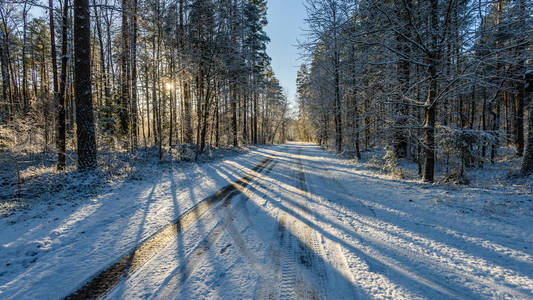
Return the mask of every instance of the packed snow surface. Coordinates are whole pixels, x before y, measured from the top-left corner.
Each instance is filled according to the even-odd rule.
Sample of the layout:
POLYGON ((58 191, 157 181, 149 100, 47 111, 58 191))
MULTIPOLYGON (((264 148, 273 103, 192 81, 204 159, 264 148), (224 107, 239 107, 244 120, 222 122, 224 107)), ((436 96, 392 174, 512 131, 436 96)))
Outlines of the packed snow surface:
POLYGON ((395 180, 336 156, 310 144, 288 144, 255 148, 247 154, 225 160, 182 168, 165 168, 151 180, 130 181, 77 205, 38 207, 0 219, 0 299, 60 299, 74 292, 90 279, 201 201, 229 183, 253 172, 252 168, 267 158, 273 159, 245 187, 241 187, 198 217, 193 225, 177 233, 141 266, 130 272, 104 296, 109 299, 354 299, 533 299, 533 196, 530 192, 473 187, 442 186, 395 180))

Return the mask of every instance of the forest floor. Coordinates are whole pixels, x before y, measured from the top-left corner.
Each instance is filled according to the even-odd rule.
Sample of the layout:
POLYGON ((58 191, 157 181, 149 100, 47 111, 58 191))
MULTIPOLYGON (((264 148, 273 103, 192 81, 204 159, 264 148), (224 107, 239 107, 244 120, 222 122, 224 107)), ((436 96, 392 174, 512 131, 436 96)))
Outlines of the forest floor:
MULTIPOLYGON (((427 184, 409 178, 400 180, 379 171, 369 163, 354 163, 310 144, 292 144, 258 147, 244 154, 201 164, 147 164, 123 180, 94 184, 95 180, 72 173, 65 196, 48 198, 44 201, 27 202, 8 209, 0 219, 0 299, 60 299, 65 297, 100 296, 109 299, 360 299, 377 298, 410 299, 533 299, 533 195, 531 178, 518 180, 500 170, 472 171, 477 179, 471 185, 427 184)), ((92 175, 98 179, 102 175, 100 170, 92 175)))

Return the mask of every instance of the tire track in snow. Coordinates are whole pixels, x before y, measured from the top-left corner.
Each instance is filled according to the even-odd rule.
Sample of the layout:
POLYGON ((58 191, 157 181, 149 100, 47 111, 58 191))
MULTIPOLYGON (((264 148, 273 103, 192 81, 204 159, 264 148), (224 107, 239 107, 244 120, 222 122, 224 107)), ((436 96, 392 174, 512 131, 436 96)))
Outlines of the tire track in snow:
MULTIPOLYGON (((360 298, 358 291, 355 288, 355 281, 350 271, 346 257, 340 245, 326 238, 317 231, 308 225, 304 224, 308 237, 307 239, 309 247, 313 252, 315 257, 319 258, 319 263, 317 264, 318 272, 326 275, 320 278, 323 282, 321 294, 327 296, 324 298, 331 298, 340 297, 352 299, 356 299, 360 298)), ((307 198, 310 200, 304 214, 309 220, 313 220, 316 226, 328 226, 318 221, 317 213, 318 211, 316 207, 321 202, 321 198, 315 195, 311 189, 307 184, 305 170, 301 156, 301 147, 298 150, 298 164, 299 182, 301 190, 305 192, 307 198)), ((371 213, 375 215, 373 209, 361 203, 365 207, 370 210, 371 213)), ((342 189, 343 194, 349 195, 343 187, 342 189)))
MULTIPOLYGON (((263 269, 256 256, 249 250, 239 232, 233 223, 239 213, 245 206, 248 199, 245 186, 236 187, 236 190, 227 196, 222 206, 216 208, 217 213, 222 214, 222 221, 218 222, 208 235, 188 256, 185 262, 168 277, 163 283, 158 292, 154 293, 154 299, 158 299, 165 300, 174 298, 175 294, 186 281, 204 258, 207 253, 215 244, 221 236, 224 231, 230 235, 234 242, 236 247, 245 258, 254 266, 256 271, 263 269), (231 199, 238 195, 241 196, 238 202, 232 207, 230 207, 231 199), (221 211, 218 211, 220 207, 221 211)), ((277 162, 272 162, 263 175, 269 174, 275 166, 277 162)), ((259 275, 265 277, 264 272, 260 272, 259 275)))
POLYGON ((155 295, 154 299, 172 299, 176 291, 180 288, 194 271, 197 265, 202 261, 206 254, 218 240, 224 231, 224 221, 223 221, 216 224, 212 231, 208 235, 190 254, 182 265, 171 275, 170 279, 163 282, 161 289, 154 294, 155 295))
MULTIPOLYGON (((318 233, 310 226, 302 222, 298 222, 301 224, 300 229, 302 233, 302 239, 298 241, 300 257, 300 263, 307 267, 311 272, 311 278, 315 279, 313 286, 302 289, 304 291, 303 298, 306 299, 322 299, 327 298, 328 294, 326 288, 329 280, 326 268, 326 264, 321 255, 325 252, 321 244, 318 239, 318 233)), ((305 193, 305 199, 310 200, 314 197, 309 191, 306 182, 304 169, 301 157, 301 148, 298 148, 297 167, 299 188, 305 193)), ((300 210, 300 214, 304 215, 309 219, 316 219, 314 210, 306 205, 303 205, 295 210, 300 210)), ((312 202, 308 201, 307 205, 312 202)))
MULTIPOLYGON (((271 246, 271 253, 274 272, 278 273, 276 277, 279 283, 279 299, 324 299, 329 298, 327 287, 329 282, 327 267, 322 255, 325 251, 322 245, 320 235, 309 225, 284 211, 280 209, 277 236, 275 244, 271 246)), ((299 157, 293 157, 294 163, 297 167, 295 176, 298 187, 302 192, 305 199, 311 199, 312 195, 308 192, 303 165, 299 157)), ((257 295, 257 299, 276 299, 278 295, 272 291, 273 285, 268 282, 260 285, 257 295)), ((308 208, 308 203, 289 205, 299 214, 309 219, 313 219, 313 210, 308 208)), ((301 150, 299 149, 298 156, 301 150)))
MULTIPOLYGON (((392 277, 399 275, 403 276, 412 280, 421 286, 425 289, 431 289, 439 294, 439 297, 444 299, 448 298, 453 299, 467 299, 474 298, 473 295, 458 290, 452 286, 446 285, 442 278, 437 277, 432 274, 419 274, 403 262, 398 260, 392 256, 372 250, 367 244, 365 237, 361 236, 357 250, 360 251, 359 255, 349 252, 342 255, 347 267, 348 274, 358 274, 349 276, 356 282, 356 277, 366 276, 360 273, 360 271, 380 274, 392 277), (353 270, 348 261, 361 261, 357 264, 363 263, 368 265, 368 269, 361 268, 353 270)), ((328 177, 328 184, 332 183, 346 195, 350 195, 344 186, 333 177, 328 177)), ((371 206, 365 204, 359 199, 352 197, 372 214, 372 217, 379 219, 371 206)), ((335 242, 326 239, 326 241, 333 245, 337 245, 337 251, 341 253, 344 252, 341 246, 335 242)), ((317 195, 317 204, 321 201, 330 201, 317 195)), ((422 259, 416 252, 413 256, 422 259)), ((432 263, 432 259, 427 259, 428 264, 432 263)), ((352 224, 355 227, 362 227, 362 223, 356 226, 352 224)), ((336 249, 332 247, 325 247, 329 249, 336 249)), ((317 176, 324 178, 322 175, 317 176)))
POLYGON ((289 223, 287 223, 286 216, 281 216, 280 219, 278 229, 280 234, 279 237, 282 250, 280 264, 281 262, 281 268, 277 267, 281 272, 279 292, 280 291, 279 299, 283 300, 288 299, 296 299, 296 268, 294 258, 294 254, 293 239, 292 239, 288 229, 289 223))
MULTIPOLYGON (((99 299, 112 289, 123 277, 133 273, 170 242, 175 238, 178 233, 190 227, 207 211, 222 200, 226 199, 234 193, 238 193, 259 176, 261 171, 264 169, 272 162, 273 158, 266 158, 243 177, 227 185, 211 196, 201 201, 179 217, 176 221, 168 225, 150 237, 112 264, 99 272, 86 282, 83 286, 64 298, 68 300, 75 299, 99 299)), ((212 233, 212 239, 215 239, 218 233, 212 233)), ((205 245, 209 245, 209 239, 205 245)))
MULTIPOLYGON (((262 279, 258 286, 255 298, 258 299, 279 299, 281 294, 285 294, 291 290, 289 290, 282 293, 279 283, 282 282, 282 270, 281 272, 282 265, 287 267, 287 263, 282 263, 282 259, 286 259, 286 253, 281 248, 284 238, 286 223, 286 217, 282 215, 278 222, 278 228, 271 240, 276 241, 280 241, 280 244, 275 243, 271 243, 269 249, 266 253, 271 254, 266 256, 267 263, 271 268, 270 277, 262 279)), ((294 285, 287 285, 293 287, 294 285)))

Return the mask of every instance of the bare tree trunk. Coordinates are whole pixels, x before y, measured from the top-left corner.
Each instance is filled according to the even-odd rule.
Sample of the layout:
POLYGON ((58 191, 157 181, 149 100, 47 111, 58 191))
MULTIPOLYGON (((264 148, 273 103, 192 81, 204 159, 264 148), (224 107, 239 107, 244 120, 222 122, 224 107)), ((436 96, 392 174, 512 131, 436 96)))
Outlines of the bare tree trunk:
MULTIPOLYGON (((517 83, 516 86, 517 92, 515 95, 516 102, 515 100, 516 109, 515 114, 513 120, 514 140, 516 148, 516 152, 519 157, 523 155, 524 147, 524 114, 525 102, 524 100, 527 96, 524 83, 517 83)), ((521 28, 526 28, 526 16, 527 16, 525 0, 520 0, 520 6, 519 4, 520 14, 520 24, 521 28)), ((518 68, 519 72, 523 74, 525 71, 525 46, 520 46, 517 50, 517 55, 521 57, 518 68)))
POLYGON ((56 57, 57 57, 55 41, 55 30, 53 12, 53 1, 49 0, 50 36, 51 51, 52 69, 53 75, 54 103, 56 110, 56 151, 58 155, 57 166, 57 170, 63 170, 65 167, 65 150, 61 148, 63 148, 65 143, 64 138, 61 134, 60 130, 61 106, 62 106, 58 84, 57 63, 56 57))
POLYGON ((91 82, 90 51, 90 17, 88 0, 74 0, 74 58, 75 78, 74 83, 75 87, 76 109, 77 138, 78 168, 82 170, 95 168, 97 164, 96 159, 97 154, 96 145, 92 95, 91 82))
MULTIPOLYGON (((204 105, 202 111, 201 117, 202 119, 201 131, 199 131, 200 136, 198 149, 199 149, 196 154, 196 160, 198 160, 199 154, 203 153, 205 149, 206 139, 206 135, 208 124, 209 112, 210 112, 209 108, 211 93, 211 86, 208 84, 206 88, 205 95, 203 95, 204 101, 203 99, 204 105)), ((202 82, 201 87, 202 93, 204 89, 204 85, 202 82)), ((203 81, 203 77, 201 80, 203 81)))
POLYGON ((2 54, 3 64, 5 64, 6 72, 6 76, 4 80, 7 84, 8 98, 7 104, 9 108, 9 115, 10 119, 13 119, 18 110, 16 101, 18 101, 18 95, 16 81, 13 68, 11 61, 11 55, 9 33, 6 17, 2 12, 4 10, 0 10, 1 15, 2 19, 2 27, 4 35, 3 43, 4 47, 2 54))
POLYGON ((56 57, 57 57, 55 41, 55 32, 53 12, 53 0, 49 0, 49 15, 50 21, 49 19, 50 32, 51 54, 52 65, 53 83, 54 95, 55 103, 58 103, 57 99, 59 91, 58 82, 57 66, 57 62, 56 57))
POLYGON ((401 23, 399 31, 396 35, 397 49, 400 54, 405 57, 398 57, 397 68, 397 77, 399 85, 398 95, 396 101, 395 120, 394 141, 394 148, 396 156, 400 158, 406 157, 408 152, 408 139, 405 128, 408 116, 408 108, 404 100, 408 91, 410 71, 410 62, 405 58, 410 56, 410 48, 404 38, 404 36, 409 36, 409 31, 407 28, 407 24, 409 24, 409 16, 408 11, 412 10, 411 0, 403 1, 402 7, 397 9, 399 9, 398 18, 401 23))
POLYGON ((122 29, 121 27, 122 34, 120 63, 121 71, 121 105, 119 117, 120 121, 121 134, 124 136, 128 135, 130 129, 129 122, 130 98, 130 89, 129 85, 130 81, 129 70, 130 57, 129 40, 129 30, 128 13, 130 13, 129 0, 122 0, 122 29))
POLYGON ((138 119, 137 79, 137 18, 137 0, 133 0, 133 5, 132 26, 131 49, 131 110, 131 123, 132 145, 133 149, 136 149, 138 145, 138 125, 137 127, 138 119))
POLYGON ((220 99, 217 97, 215 105, 215 146, 217 149, 220 145, 220 122, 219 103, 220 99))
MULTIPOLYGON (((168 145, 170 151, 172 148, 173 140, 174 122, 173 124, 174 118, 174 113, 175 115, 174 108, 173 86, 173 78, 171 75, 171 87, 167 86, 166 89, 169 94, 169 125, 169 140, 168 145)), ((175 72, 173 71, 174 61, 172 57, 171 56, 169 66, 170 70, 170 74, 172 74, 175 72)))
POLYGON ((438 0, 430 0, 430 20, 429 31, 432 35, 431 46, 431 52, 428 56, 429 72, 430 74, 428 95, 424 106, 425 114, 425 139, 424 152, 425 156, 424 165, 423 181, 428 182, 434 182, 435 160, 435 130, 437 86, 437 66, 436 66, 438 58, 437 50, 438 36, 437 30, 438 10, 438 0))
MULTIPOLYGON (((192 117, 191 104, 191 98, 190 87, 187 81, 182 78, 183 96, 183 118, 184 142, 188 144, 192 144, 193 142, 192 117)), ((184 49, 184 0, 179 0, 179 16, 178 39, 178 46, 183 53, 184 49)))
MULTIPOLYGON (((356 155, 357 159, 361 159, 360 145, 359 118, 359 113, 357 97, 357 91, 356 87, 357 83, 356 67, 353 62, 351 67, 352 79, 351 77, 352 85, 351 95, 352 99, 352 108, 353 116, 351 116, 353 123, 353 142, 355 147, 356 155)), ((355 57, 355 44, 352 44, 351 50, 352 52, 352 57, 355 57)))
POLYGON ((336 6, 332 8, 333 18, 333 24, 335 24, 335 28, 333 29, 334 41, 334 54, 334 75, 335 93, 334 116, 336 136, 336 150, 338 153, 342 152, 343 144, 342 121, 341 112, 340 85, 340 59, 337 32, 338 28, 336 28, 337 24, 337 10, 336 6))
MULTIPOLYGON (((248 119, 248 101, 250 94, 248 90, 244 90, 246 91, 243 91, 241 96, 242 98, 242 108, 241 112, 242 116, 242 140, 244 144, 248 144, 250 139, 249 140, 248 128, 249 124, 248 119)), ((251 132, 252 138, 253 140, 253 132, 251 132)))
MULTIPOLYGON (((238 142, 237 119, 237 94, 238 96, 237 87, 237 77, 235 74, 232 79, 231 91, 232 95, 231 103, 232 125, 233 146, 236 147, 238 146, 238 142)), ((237 40, 237 34, 238 24, 235 22, 238 22, 237 13, 237 0, 234 0, 233 5, 233 13, 234 21, 232 24, 232 34, 233 32, 232 40, 235 47, 237 40)))
POLYGON ((203 89, 203 80, 202 67, 198 67, 198 73, 195 78, 196 84, 196 90, 197 88, 196 95, 197 98, 196 103, 196 115, 197 119, 196 126, 196 151, 195 160, 198 160, 199 154, 201 150, 200 148, 201 140, 201 131, 203 128, 203 123, 202 112, 204 107, 202 103, 203 101, 204 90, 203 89))
POLYGON ((100 19, 98 14, 98 10, 96 4, 96 0, 93 0, 93 4, 96 24, 97 36, 99 42, 100 48, 100 57, 99 62, 101 71, 103 75, 104 97, 104 117, 103 128, 107 131, 111 130, 112 126, 112 105, 111 92, 109 84, 107 71, 105 61, 105 56, 101 25, 100 19))
POLYGON ((517 85, 519 91, 515 96, 515 104, 516 108, 514 114, 513 123, 514 139, 516 150, 516 154, 519 158, 523 155, 524 147, 524 104, 525 91, 522 85, 517 85))
POLYGON ((27 43, 27 3, 25 0, 23 10, 23 29, 22 52, 22 83, 23 105, 23 111, 27 113, 30 107, 28 98, 27 75, 26 51, 27 43))
POLYGON ((494 164, 497 153, 498 141, 499 134, 498 132, 500 128, 500 113, 501 115, 500 109, 501 105, 499 100, 500 96, 497 96, 492 102, 492 108, 490 113, 492 114, 493 118, 492 128, 493 134, 497 137, 495 141, 492 143, 491 147, 490 160, 492 164, 494 164))
POLYGON ((232 89, 231 109, 232 119, 232 130, 233 142, 233 146, 236 147, 238 146, 238 142, 237 135, 238 135, 237 128, 237 91, 236 84, 233 84, 232 89))
POLYGON ((155 59, 152 68, 152 107, 152 129, 154 141, 154 145, 158 145, 158 132, 157 127, 158 121, 158 110, 157 87, 157 71, 159 58, 159 54, 156 45, 156 39, 152 39, 152 51, 153 49, 152 55, 155 59))
MULTIPOLYGON (((148 64, 146 64, 145 69, 145 90, 146 108, 146 112, 147 118, 146 122, 147 132, 147 138, 150 139, 151 137, 151 132, 150 111, 150 104, 149 83, 149 73, 148 64)), ((145 126, 144 121, 143 123, 143 129, 145 126)), ((145 147, 147 143, 145 140, 145 147)))
POLYGON ((254 89, 252 93, 253 97, 253 143, 254 145, 258 143, 258 101, 257 97, 258 97, 256 89, 258 87, 254 87, 254 89))
POLYGON ((529 106, 528 129, 527 142, 525 152, 522 163, 521 170, 522 175, 529 175, 533 173, 533 101, 532 97, 533 91, 533 70, 529 70, 526 74, 525 78, 527 83, 526 93, 529 97, 529 106))
POLYGON ((434 136, 436 113, 436 101, 435 103, 437 85, 436 72, 436 68, 433 64, 428 68, 430 68, 430 88, 426 102, 424 107, 425 111, 425 136, 424 155, 425 153, 424 168, 423 181, 428 182, 433 182, 434 178, 435 158, 435 145, 434 136))
POLYGON ((11 116, 11 111, 9 91, 10 85, 8 74, 7 61, 6 57, 7 55, 7 50, 4 48, 9 46, 3 43, 3 38, 0 42, 0 59, 2 79, 2 98, 3 106, 5 107, 4 112, 6 116, 11 116))
POLYGON ((65 0, 64 3, 62 19, 62 33, 61 56, 61 66, 60 83, 57 107, 57 135, 56 139, 58 156, 57 169, 62 171, 66 166, 66 127, 65 94, 67 79, 67 65, 68 59, 67 50, 68 12, 68 0, 65 0))
POLYGON ((192 119, 192 110, 190 85, 188 83, 184 83, 184 111, 185 135, 184 139, 185 143, 190 144, 194 143, 193 142, 193 138, 192 119))

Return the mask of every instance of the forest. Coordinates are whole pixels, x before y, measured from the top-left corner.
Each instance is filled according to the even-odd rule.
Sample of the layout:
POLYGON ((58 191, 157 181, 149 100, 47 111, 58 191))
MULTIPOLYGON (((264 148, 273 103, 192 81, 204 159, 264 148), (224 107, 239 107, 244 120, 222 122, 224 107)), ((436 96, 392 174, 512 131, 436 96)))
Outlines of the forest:
POLYGON ((309 29, 299 45, 308 61, 301 66, 298 75, 298 132, 303 140, 313 141, 341 152, 348 152, 361 159, 361 153, 376 146, 385 148, 388 160, 394 162, 406 158, 417 163, 419 176, 426 182, 434 181, 437 163, 444 167, 447 176, 459 179, 463 177, 467 168, 478 168, 508 156, 509 150, 517 157, 523 157, 521 172, 526 175, 533 172, 532 108, 530 98, 533 78, 532 63, 533 54, 532 2, 527 0, 439 1, 379 1, 307 0, 307 22, 309 29))
POLYGON ((335 299, 533 299, 533 0, 0 0, 0 299, 335 299))
POLYGON ((267 2, 263 0, 131 1, 54 2, 4 1, 1 6, 1 70, 0 141, 2 148, 12 152, 57 153, 57 170, 65 169, 68 159, 82 168, 96 166, 97 153, 124 153, 131 159, 138 156, 138 148, 156 149, 160 160, 167 153, 188 160, 196 159, 207 149, 283 142, 289 139, 313 142, 357 158, 369 148, 383 147, 392 162, 406 158, 418 164, 418 173, 425 182, 434 182, 436 164, 445 165, 446 176, 461 179, 467 169, 496 161, 512 148, 516 157, 524 157, 520 172, 526 175, 533 172, 532 143, 527 138, 532 127, 529 109, 532 51, 531 0, 442 1, 351 1, 345 0, 305 1, 308 28, 298 44, 304 62, 298 72, 296 108, 291 111, 287 97, 275 76, 266 48, 269 38, 263 29, 267 23, 267 2))
POLYGON ((68 161, 75 162, 80 169, 93 168, 97 165, 97 153, 124 153, 134 160, 139 148, 158 148, 159 159, 173 153, 185 160, 197 159, 206 149, 223 147, 280 142, 285 140, 288 107, 287 100, 271 67, 266 48, 269 39, 263 29, 266 24, 266 0, 248 1, 231 0, 211 1, 112 1, 108 0, 76 1, 2 1, 0 6, 1 28, 1 71, 0 142, 3 149, 18 153, 57 153, 57 170, 64 170, 68 161))

